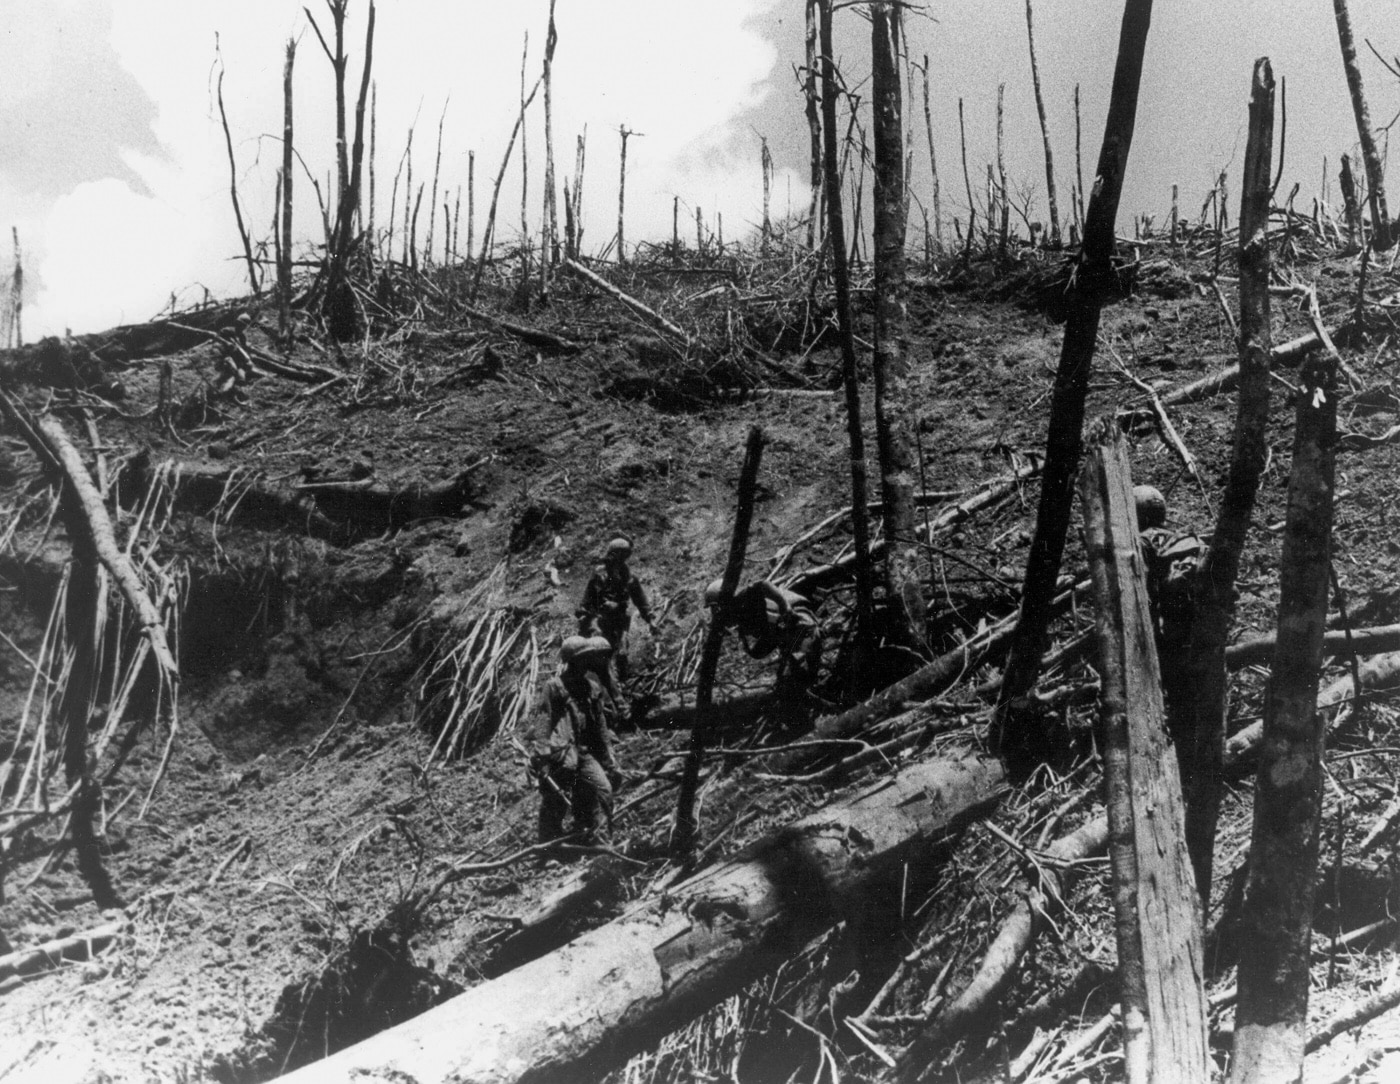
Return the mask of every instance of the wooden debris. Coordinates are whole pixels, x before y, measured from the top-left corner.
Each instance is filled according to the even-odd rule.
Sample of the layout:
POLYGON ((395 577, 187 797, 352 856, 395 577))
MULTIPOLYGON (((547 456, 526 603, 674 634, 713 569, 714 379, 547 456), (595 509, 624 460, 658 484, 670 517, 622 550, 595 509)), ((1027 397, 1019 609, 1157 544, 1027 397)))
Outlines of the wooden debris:
POLYGON ((124 927, 122 922, 113 922, 80 933, 44 942, 31 948, 16 951, 0 957, 0 981, 31 975, 56 968, 66 961, 81 961, 89 959, 107 947, 122 934, 124 927))

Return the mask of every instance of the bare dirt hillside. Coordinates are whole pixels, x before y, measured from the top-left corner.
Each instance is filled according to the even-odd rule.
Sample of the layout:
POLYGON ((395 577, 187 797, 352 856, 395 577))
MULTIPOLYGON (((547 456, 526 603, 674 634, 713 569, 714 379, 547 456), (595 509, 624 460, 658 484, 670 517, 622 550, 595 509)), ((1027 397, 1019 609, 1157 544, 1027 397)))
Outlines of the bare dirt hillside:
MULTIPOLYGON (((800 257, 692 259, 658 251, 627 269, 598 270, 687 331, 687 348, 586 283, 562 276, 546 302, 514 288, 512 267, 496 268, 469 309, 467 270, 380 268, 357 285, 368 324, 357 341, 333 344, 305 317, 292 345, 279 340, 275 312, 256 298, 64 343, 50 341, 0 358, 7 394, 60 420, 105 492, 117 536, 161 585, 181 670, 176 714, 140 674, 103 756, 95 849, 105 885, 60 841, 66 818, 42 815, 67 789, 53 751, 63 657, 51 630, 63 616, 70 545, 41 465, 12 426, 0 442, 0 955, 109 926, 111 937, 59 965, 0 976, 0 1079, 41 1081, 264 1080, 400 1021, 511 965, 510 930, 601 857, 565 849, 530 854, 538 799, 514 741, 607 539, 625 533, 660 620, 656 637, 634 632, 627 686, 639 724, 619 735, 626 770, 614 835, 626 874, 522 955, 536 954, 663 884, 676 762, 689 733, 663 720, 693 679, 703 615, 700 590, 724 569, 744 435, 756 423, 767 434, 748 568, 756 578, 790 545, 780 577, 822 564, 847 547, 849 468, 830 303, 800 257)), ((925 898, 906 900, 877 950, 838 930, 627 1069, 627 1080, 881 1079, 918 1022, 965 984, 1029 876, 1020 856, 987 827, 973 826, 925 898)), ((1061 255, 1028 249, 1010 260, 931 267, 910 286, 910 342, 930 516, 1035 462, 1060 343, 1061 255)), ((1357 379, 1341 414, 1350 440, 1340 462, 1335 567, 1355 627, 1390 625, 1400 616, 1400 455, 1388 440, 1397 410, 1391 271, 1371 266, 1357 323, 1357 261, 1293 236, 1277 282, 1317 283, 1323 317, 1357 379)), ((975 668, 927 709, 950 725, 854 771, 778 779, 752 751, 797 740, 813 719, 855 701, 914 665, 895 649, 853 674, 844 649, 850 586, 835 581, 817 597, 826 635, 823 679, 811 699, 734 716, 702 790, 702 838, 710 861, 916 758, 981 743, 978 685, 997 676, 995 664, 975 668)), ((1393 838, 1357 845, 1395 793, 1394 711, 1382 692, 1335 735, 1312 1011, 1320 1022, 1362 997, 1395 970, 1393 838), (1375 930, 1333 951, 1327 939, 1379 922, 1375 930)), ((1232 281, 1212 278, 1213 246, 1202 237, 1178 247, 1150 239, 1134 246, 1100 333, 1090 414, 1136 407, 1235 361, 1232 281)), ((1091 863, 998 1004, 946 1051, 948 1080, 997 1075, 1045 1030, 1042 1060, 1017 1067, 1056 1080, 1049 1060, 1110 1008, 1113 942, 1103 863, 1091 863)), ((1034 478, 925 547, 932 651, 943 651, 1014 611, 1033 520, 1034 478)), ((1051 672, 1042 691, 1065 725, 1065 759, 1001 804, 998 830, 1042 847, 1097 812, 1093 670, 1081 657, 1051 672)), ((1173 525, 1208 530, 1224 476, 1235 400, 1223 393, 1167 409, 1200 474, 1188 474, 1145 410, 1131 418, 1134 475, 1168 494, 1173 525)), ((1272 631, 1292 421, 1281 368, 1267 471, 1240 583, 1238 640, 1272 631)), ((1241 775, 1230 797, 1217 857, 1219 917, 1249 839, 1249 779, 1241 775)), ((773 672, 729 646, 721 662, 722 700, 766 692, 773 672)), ((94 700, 93 731, 107 724, 132 636, 118 629, 94 700)), ((1385 1023, 1324 1050, 1342 1068, 1400 1041, 1385 1023)), ((1259 718, 1264 667, 1236 672, 1231 728, 1259 718)), ((1273 307, 1276 343, 1312 331, 1303 299, 1280 290, 1273 307)), ((1098 1080, 1118 1065, 1089 1046, 1058 1067, 1098 1080)), ((1210 993, 1232 983, 1229 924, 1214 942, 1210 993)), ((1064 643, 1092 619, 1086 605, 1058 627, 1064 643)))

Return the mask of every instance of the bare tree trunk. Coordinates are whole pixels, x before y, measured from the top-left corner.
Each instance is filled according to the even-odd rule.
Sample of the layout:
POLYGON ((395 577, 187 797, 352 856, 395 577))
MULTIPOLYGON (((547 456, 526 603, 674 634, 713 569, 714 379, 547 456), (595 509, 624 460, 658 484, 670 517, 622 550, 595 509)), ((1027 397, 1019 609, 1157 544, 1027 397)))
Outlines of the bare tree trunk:
POLYGON ((557 202, 552 120, 552 65, 558 38, 554 14, 556 0, 550 0, 544 60, 544 97, 545 163, 543 216, 545 233, 541 261, 541 295, 547 297, 550 285, 550 269, 559 261, 557 202))
POLYGON ((620 265, 625 264, 624 231, 625 189, 627 145, 628 138, 635 133, 628 129, 623 125, 619 125, 619 134, 621 143, 618 197, 618 220, 616 246, 617 254, 617 261, 620 265))
POLYGON ((573 195, 574 207, 574 251, 571 257, 576 260, 581 258, 581 248, 584 229, 582 214, 582 200, 583 184, 586 161, 586 125, 583 131, 576 139, 576 156, 573 195))
MULTIPOLYGON (((491 248, 500 190, 512 151, 523 126, 524 116, 539 87, 539 80, 535 87, 522 103, 510 136, 493 188, 491 201, 483 231, 481 249, 472 289, 472 298, 476 296, 491 248)), ((470 233, 471 206, 469 201, 469 231, 470 233)))
POLYGON ((1080 85, 1076 83, 1074 93, 1075 127, 1075 144, 1077 191, 1076 197, 1077 217, 1082 231, 1085 217, 1084 184, 1082 165, 1082 122, 1080 106, 1080 85))
POLYGON ((1350 155, 1344 153, 1340 159, 1340 184, 1350 244, 1357 248, 1364 247, 1366 242, 1350 155))
POLYGON ((822 133, 819 109, 817 30, 817 0, 804 0, 805 32, 805 59, 806 63, 804 85, 805 113, 809 131, 810 201, 807 235, 807 247, 814 252, 823 236, 821 223, 823 190, 822 133))
POLYGON ((345 161, 344 108, 344 84, 345 63, 341 43, 344 15, 349 0, 326 0, 334 13, 338 12, 336 25, 338 138, 342 169, 349 172, 348 178, 344 178, 337 209, 336 226, 329 256, 329 269, 324 311, 328 328, 333 338, 342 341, 358 336, 360 326, 355 297, 346 278, 346 262, 349 258, 353 233, 353 224, 359 204, 363 153, 364 114, 371 81, 376 10, 373 1, 368 6, 365 53, 356 108, 353 156, 353 166, 345 161))
POLYGON ((1334 12, 1343 64, 1350 94, 1364 166, 1366 171, 1372 215, 1373 243, 1378 250, 1385 251, 1393 242, 1385 197, 1383 167, 1377 148, 1364 89, 1346 0, 1333 0, 1334 12))
POLYGON ((1278 638, 1264 709, 1264 735, 1254 791, 1254 815, 1248 877, 1240 928, 1249 950, 1240 954, 1234 1052, 1230 1080, 1242 1084, 1299 1080, 1302 1076, 1309 987, 1309 960, 1322 807, 1324 722, 1316 707, 1328 597, 1333 498, 1337 382, 1334 361, 1324 356, 1305 364, 1296 408, 1297 416, 1281 567, 1278 638))
POLYGON ((286 1084, 411 1078, 421 1084, 561 1084, 596 1078, 782 964, 840 920, 893 907, 895 923, 903 886, 926 885, 951 842, 968 822, 990 809, 1004 789, 996 763, 965 757, 920 763, 826 810, 784 827, 731 861, 703 871, 679 886, 630 908, 626 915, 540 959, 473 988, 430 1011, 282 1078, 286 1084))
POLYGON ((829 235, 840 333, 852 487, 852 528, 856 559, 856 611, 857 643, 863 648, 869 645, 872 627, 873 574, 870 563, 866 466, 846 250, 837 145, 838 137, 836 112, 837 78, 833 48, 832 17, 833 0, 818 0, 822 73, 823 154, 829 235))
POLYGON ((528 54, 528 29, 524 36, 520 73, 520 136, 521 158, 520 246, 522 270, 521 290, 527 290, 530 277, 530 235, 527 212, 528 198, 528 138, 526 122, 526 65, 528 54))
POLYGON ((364 219, 367 223, 366 232, 369 242, 369 251, 378 257, 377 240, 375 236, 375 218, 376 184, 375 166, 377 125, 377 81, 372 81, 371 86, 370 117, 370 137, 368 157, 368 195, 367 204, 368 212, 364 219))
POLYGON ((1047 194, 1050 222, 1050 245, 1060 247, 1061 240, 1053 157, 1034 43, 1032 0, 1026 0, 1026 17, 1031 68, 1034 94, 1043 141, 1047 184, 1047 194))
POLYGON ((230 195, 237 227, 243 247, 248 271, 250 287, 255 297, 260 295, 260 283, 257 265, 253 255, 250 238, 243 219, 237 188, 237 167, 222 95, 223 68, 221 63, 219 74, 216 84, 216 97, 220 112, 230 170, 230 195))
POLYGON ((1226 642, 1234 612, 1234 587, 1262 471, 1266 462, 1270 388, 1269 371, 1271 341, 1267 228, 1270 205, 1274 78, 1267 57, 1256 62, 1252 83, 1240 213, 1240 388, 1229 475, 1211 543, 1193 580, 1191 624, 1176 691, 1169 690, 1168 704, 1181 767, 1187 807, 1186 838, 1203 907, 1209 906, 1215 832, 1222 787, 1226 713, 1226 642))
POLYGON ((931 196, 933 215, 933 233, 936 250, 941 256, 943 249, 943 244, 940 184, 936 159, 931 116, 929 82, 929 55, 923 54, 923 108, 932 181, 931 196))
POLYGON ((876 0, 870 7, 872 30, 872 100, 875 152, 874 183, 874 354, 875 416, 886 548, 886 583, 890 602, 901 609, 903 627, 894 633, 916 649, 924 644, 925 605, 918 569, 915 510, 915 443, 917 427, 909 383, 909 366, 904 347, 907 320, 905 235, 906 231, 901 80, 896 62, 901 31, 899 8, 886 0, 876 0))
POLYGON ((425 263, 431 264, 435 231, 435 216, 440 175, 442 140, 447 104, 445 103, 440 117, 436 143, 434 173, 430 195, 430 216, 426 231, 424 248, 425 256, 425 263))
POLYGON ((296 40, 290 37, 286 44, 283 81, 284 97, 284 124, 281 181, 281 206, 278 279, 279 335, 285 348, 291 344, 291 334, 293 187, 293 80, 296 40))
POLYGON ((760 251, 765 257, 769 251, 772 229, 770 208, 773 173, 773 161, 766 137, 760 136, 761 149, 762 211, 760 251))
POLYGON ((965 129, 964 101, 960 96, 958 104, 961 156, 969 213, 966 242, 964 249, 964 263, 970 257, 975 237, 976 211, 967 159, 967 149, 965 129))
POLYGON ((1151 610, 1139 551, 1138 529, 1126 448, 1116 419, 1104 419, 1079 481, 1085 546, 1097 599, 1098 665, 1102 680, 1100 717, 1105 736, 1105 784, 1124 1036, 1125 1076, 1133 1084, 1167 1079, 1184 1083, 1209 1081, 1201 917, 1190 865, 1180 847, 1184 818, 1179 776, 1169 752, 1151 610))
POLYGON ((1038 676, 1048 630, 1050 607, 1061 563, 1072 508, 1074 480, 1081 452, 1083 419, 1102 305, 1112 285, 1115 219, 1133 135, 1142 66, 1153 0, 1127 0, 1122 20, 1117 60, 1095 185, 1085 221, 1085 235, 1075 275, 1076 284, 1067 301, 1067 313, 1060 360, 1052 390, 1045 465, 1037 511, 1037 524, 1027 562, 1020 613, 992 726, 992 743, 1006 758, 1014 775, 1029 771, 1040 762, 1039 735, 1022 703, 1038 676))
POLYGON ((998 85, 997 106, 997 162, 999 209, 999 234, 998 249, 999 259, 1004 262, 1006 258, 1008 245, 1010 205, 1004 158, 1004 83, 998 85))
POLYGON ((749 431, 738 486, 735 517, 727 563, 723 576, 719 600, 713 605, 698 667, 696 693, 696 716, 679 791, 671 843, 672 856, 678 862, 687 863, 692 860, 698 835, 698 822, 695 809, 700 770, 715 722, 713 707, 713 689, 720 655, 727 626, 722 618, 726 607, 731 603, 742 575, 757 487, 757 480, 765 437, 760 427, 752 426, 749 431))
POLYGON ((475 154, 473 149, 468 151, 468 180, 467 189, 468 211, 468 221, 467 225, 468 233, 466 249, 469 258, 474 246, 475 207, 474 192, 474 178, 475 154))

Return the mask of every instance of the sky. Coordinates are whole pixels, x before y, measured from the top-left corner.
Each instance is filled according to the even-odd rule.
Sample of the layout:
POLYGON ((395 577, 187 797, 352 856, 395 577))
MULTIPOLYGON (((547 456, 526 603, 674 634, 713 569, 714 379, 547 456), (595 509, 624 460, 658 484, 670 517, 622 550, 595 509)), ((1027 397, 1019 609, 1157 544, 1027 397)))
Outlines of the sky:
MULTIPOLYGON (((294 143, 307 168, 294 177, 297 253, 310 256, 322 227, 312 176, 326 192, 334 167, 334 97, 330 67, 301 4, 278 0, 29 0, 0 29, 0 225, 17 229, 25 260, 25 339, 147 320, 167 308, 246 292, 247 277, 230 202, 230 171, 215 93, 220 74, 243 212, 255 241, 269 239, 282 131, 282 72, 287 40, 296 40, 294 143)), ((684 237, 693 239, 696 207, 713 233, 722 214, 726 241, 750 231, 761 218, 760 139, 767 139, 777 166, 773 214, 806 208, 807 136, 795 66, 802 64, 803 0, 557 0, 553 130, 559 179, 573 176, 575 139, 586 130, 584 250, 602 253, 616 232, 619 126, 638 133, 628 141, 627 241, 668 239, 678 198, 684 237)), ((1167 219, 1173 183, 1180 186, 1182 211, 1194 216, 1218 172, 1229 171, 1232 219, 1236 213, 1250 74, 1255 57, 1268 55, 1287 88, 1286 152, 1280 197, 1298 182, 1300 207, 1323 194, 1336 201, 1336 162, 1357 143, 1330 5, 1320 0, 1178 0, 1156 3, 1119 228, 1141 213, 1167 219)), ((399 171, 395 228, 400 231, 411 126, 413 187, 431 186, 442 128, 434 245, 441 252, 443 203, 462 191, 461 227, 465 230, 469 153, 473 153, 477 237, 519 106, 522 53, 531 85, 542 61, 549 0, 380 0, 372 65, 377 86, 375 224, 384 228, 399 171)), ((978 200, 994 155, 997 89, 1004 84, 1007 170, 1013 194, 1037 220, 1046 218, 1044 163, 1030 80, 1024 0, 928 0, 907 14, 911 56, 927 57, 933 132, 946 216, 967 216, 959 155, 959 100, 964 106, 969 164, 978 200)), ((1083 167, 1091 175, 1101 139, 1122 10, 1119 0, 1039 0, 1035 9, 1036 44, 1063 209, 1075 171, 1074 87, 1080 87, 1083 167)), ((1400 107, 1400 85, 1363 44, 1368 37, 1387 58, 1400 53, 1400 36, 1385 0, 1350 0, 1374 125, 1387 125, 1400 107)), ((837 51, 849 85, 868 93, 869 25, 849 6, 837 12, 837 51)), ((528 218, 536 229, 543 171, 543 112, 538 98, 526 120, 528 218)), ((497 237, 510 242, 520 234, 521 162, 518 146, 501 187, 497 237)), ((914 197, 927 206, 930 186, 920 79, 905 107, 915 125, 914 197)), ((347 35, 350 93, 358 86, 367 0, 351 0, 347 35)), ((309 11, 329 34, 324 0, 311 0, 309 11)), ((417 236, 426 239, 430 196, 424 195, 417 236)), ((8 246, 0 245, 0 275, 9 267, 8 246)))

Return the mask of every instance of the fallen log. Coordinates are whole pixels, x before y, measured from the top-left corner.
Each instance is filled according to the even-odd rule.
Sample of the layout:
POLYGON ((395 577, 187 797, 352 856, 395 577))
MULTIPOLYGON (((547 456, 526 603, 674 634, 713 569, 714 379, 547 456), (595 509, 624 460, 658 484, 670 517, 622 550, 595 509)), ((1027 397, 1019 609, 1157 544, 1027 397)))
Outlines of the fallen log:
POLYGON ((572 273, 584 281, 607 294, 659 329, 674 337, 687 347, 692 343, 689 335, 677 325, 584 266, 571 259, 566 258, 561 264, 562 268, 572 273))
POLYGON ((790 959, 792 953, 848 915, 878 906, 898 908, 905 877, 913 884, 929 877, 948 844, 969 821, 985 813, 1004 792, 1003 774, 996 762, 968 756, 917 765, 836 805, 774 832, 730 861, 706 871, 555 952, 471 990, 420 1016, 282 1078, 291 1084, 416 1080, 417 1084, 495 1084, 575 1081, 600 1074, 790 959))
POLYGON ((44 942, 34 947, 15 951, 0 957, 0 982, 16 977, 28 976, 56 968, 66 961, 86 961, 105 948, 121 935, 123 928, 122 922, 108 924, 77 934, 44 942))
MULTIPOLYGON (((1324 634, 1323 655, 1334 657, 1346 655, 1352 652, 1361 657, 1400 650, 1400 624, 1351 630, 1349 641, 1347 631, 1335 631, 1324 634)), ((1272 660, 1277 639, 1274 635, 1264 635, 1243 641, 1226 649, 1226 664, 1235 668, 1251 665, 1269 664, 1272 660)))
MULTIPOLYGON (((1160 401, 1165 406, 1175 406, 1199 402, 1238 387, 1240 371, 1237 361, 1219 371, 1177 388, 1160 393, 1160 401)), ((1269 357, 1270 369, 1297 367, 1311 352, 1324 348, 1324 340, 1316 331, 1270 348, 1269 357)), ((1344 336, 1351 325, 1343 323, 1331 336, 1335 338, 1344 336)))
POLYGON ((454 303, 454 308, 472 318, 508 334, 530 345, 553 354, 569 356, 580 353, 584 348, 583 344, 568 340, 539 329, 516 323, 478 309, 458 301, 454 303))

